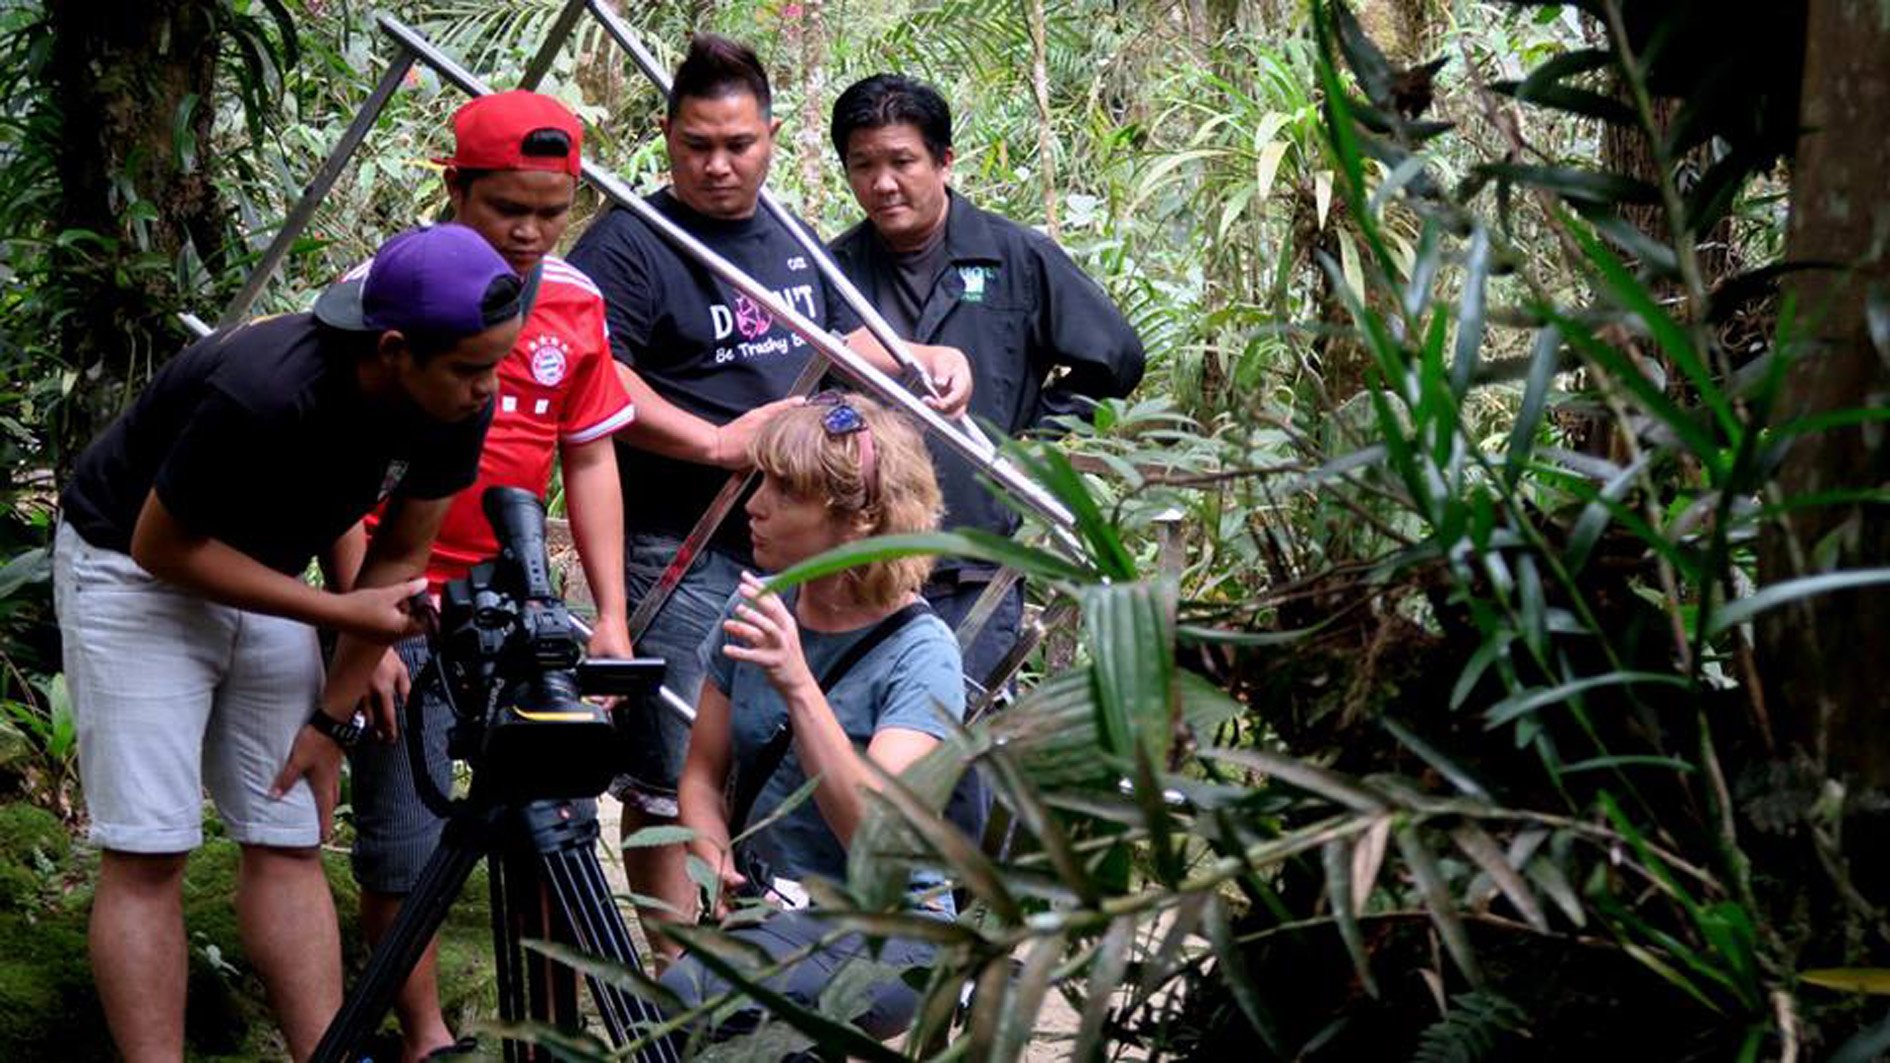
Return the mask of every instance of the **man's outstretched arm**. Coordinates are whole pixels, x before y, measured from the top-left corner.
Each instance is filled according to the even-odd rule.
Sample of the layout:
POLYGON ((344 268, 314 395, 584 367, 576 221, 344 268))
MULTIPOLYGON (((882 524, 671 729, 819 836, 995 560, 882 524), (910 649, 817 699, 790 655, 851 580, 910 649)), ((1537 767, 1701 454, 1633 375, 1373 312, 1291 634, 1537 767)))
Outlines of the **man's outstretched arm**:
POLYGON ((138 564, 157 577, 212 600, 235 607, 294 619, 383 645, 418 630, 413 619, 399 606, 417 587, 359 584, 363 589, 344 594, 331 594, 269 567, 220 540, 193 532, 173 516, 154 490, 147 496, 132 536, 131 555, 138 564))
POLYGON ((606 437, 581 444, 567 444, 561 449, 566 504, 572 535, 597 611, 597 623, 588 650, 598 657, 629 657, 633 653, 627 626, 622 495, 612 439, 606 437))

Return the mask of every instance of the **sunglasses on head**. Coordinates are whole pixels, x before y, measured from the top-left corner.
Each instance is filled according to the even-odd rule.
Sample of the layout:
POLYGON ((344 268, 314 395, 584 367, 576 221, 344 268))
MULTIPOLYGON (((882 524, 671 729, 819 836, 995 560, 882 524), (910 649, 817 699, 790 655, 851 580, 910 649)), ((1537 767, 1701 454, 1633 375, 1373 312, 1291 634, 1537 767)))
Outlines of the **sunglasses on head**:
POLYGON ((825 390, 808 397, 807 404, 811 406, 824 407, 821 423, 828 436, 835 438, 859 434, 860 472, 866 506, 872 505, 876 492, 875 448, 870 427, 862 413, 847 402, 843 394, 837 391, 825 390))

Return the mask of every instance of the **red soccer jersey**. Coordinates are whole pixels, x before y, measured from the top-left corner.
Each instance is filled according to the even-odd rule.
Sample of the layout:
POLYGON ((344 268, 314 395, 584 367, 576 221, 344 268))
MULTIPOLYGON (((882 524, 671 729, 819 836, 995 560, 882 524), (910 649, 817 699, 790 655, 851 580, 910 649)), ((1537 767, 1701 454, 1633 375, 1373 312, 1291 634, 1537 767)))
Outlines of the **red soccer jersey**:
MULTIPOLYGON (((484 490, 493 485, 514 486, 545 497, 556 452, 561 444, 583 444, 607 437, 631 421, 635 412, 618 376, 610 350, 602 295, 586 275, 557 257, 546 256, 532 309, 509 356, 500 364, 497 406, 485 441, 476 483, 455 496, 432 550, 427 569, 430 590, 436 594, 445 582, 464 576, 470 567, 497 554, 497 542, 480 506, 484 490)), ((368 518, 370 535, 379 514, 368 518)))

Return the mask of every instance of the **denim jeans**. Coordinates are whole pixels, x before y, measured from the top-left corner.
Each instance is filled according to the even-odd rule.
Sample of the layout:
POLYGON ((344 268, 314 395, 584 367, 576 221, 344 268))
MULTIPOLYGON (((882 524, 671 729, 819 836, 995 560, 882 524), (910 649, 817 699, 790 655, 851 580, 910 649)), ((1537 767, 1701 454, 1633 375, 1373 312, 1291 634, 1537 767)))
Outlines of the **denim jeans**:
MULTIPOLYGON (((700 649, 739 585, 742 562, 713 548, 704 548, 644 633, 635 640, 638 655, 662 657, 667 663, 664 685, 692 705, 696 703, 705 671, 700 649)), ((675 816, 675 791, 689 741, 689 722, 653 702, 646 716, 622 721, 631 727, 632 760, 611 791, 626 802, 634 801, 652 815, 675 816)), ((626 544, 626 590, 632 609, 656 583, 683 543, 679 537, 664 534, 632 532, 626 544)))

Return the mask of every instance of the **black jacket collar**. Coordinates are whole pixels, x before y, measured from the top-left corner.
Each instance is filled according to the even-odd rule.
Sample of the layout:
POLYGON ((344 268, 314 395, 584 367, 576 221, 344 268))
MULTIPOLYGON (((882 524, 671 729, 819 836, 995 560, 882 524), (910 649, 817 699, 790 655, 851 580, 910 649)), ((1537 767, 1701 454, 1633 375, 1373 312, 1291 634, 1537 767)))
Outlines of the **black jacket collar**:
POLYGON ((954 190, 948 189, 949 207, 946 222, 946 242, 948 258, 953 262, 966 261, 1000 262, 1002 258, 996 238, 984 212, 974 206, 954 190))

